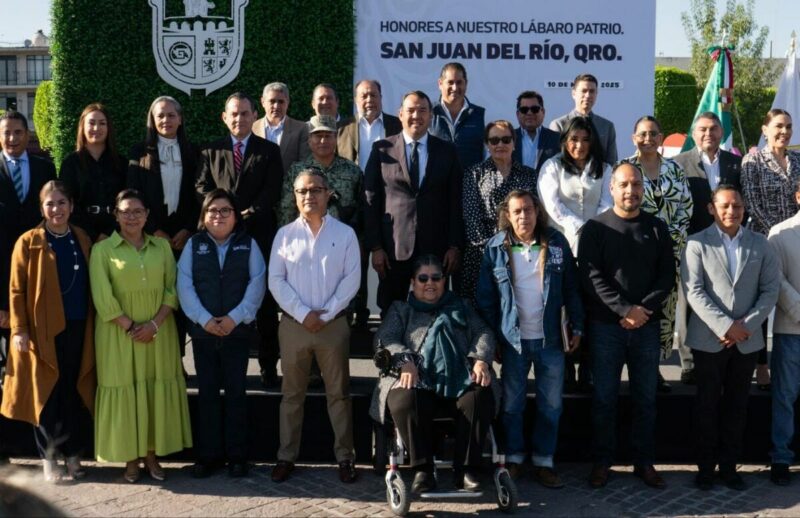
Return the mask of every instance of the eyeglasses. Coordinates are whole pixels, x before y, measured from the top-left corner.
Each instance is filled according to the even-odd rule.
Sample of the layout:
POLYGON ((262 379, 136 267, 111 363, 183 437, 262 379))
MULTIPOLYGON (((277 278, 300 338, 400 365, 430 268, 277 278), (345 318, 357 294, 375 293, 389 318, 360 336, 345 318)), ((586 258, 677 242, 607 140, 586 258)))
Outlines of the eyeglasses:
POLYGON ((652 130, 650 131, 643 131, 639 132, 634 135, 637 139, 642 140, 646 138, 647 137, 654 138, 661 134, 660 133, 659 131, 652 130))
POLYGON ((217 217, 226 218, 232 215, 234 209, 230 207, 224 207, 219 209, 215 208, 211 208, 207 210, 207 214, 211 217, 217 217))
POLYGON ((507 145, 512 143, 513 141, 513 137, 509 136, 505 136, 501 137, 489 137, 487 140, 489 144, 495 146, 502 142, 502 143, 507 145))
POLYGON ((132 210, 117 210, 117 214, 123 218, 130 219, 138 219, 146 215, 147 211, 144 209, 134 209, 132 210))
POLYGON ((430 275, 426 274, 419 274, 416 278, 418 282, 422 283, 426 283, 430 280, 434 282, 440 282, 444 277, 442 273, 435 273, 430 275))
POLYGON ((534 115, 540 113, 543 107, 539 106, 521 106, 518 108, 518 112, 524 115, 528 114, 529 112, 534 115))
POLYGON ((306 188, 295 189, 294 191, 297 196, 303 197, 309 194, 313 196, 317 196, 328 190, 321 187, 315 187, 311 188, 306 189, 306 188))

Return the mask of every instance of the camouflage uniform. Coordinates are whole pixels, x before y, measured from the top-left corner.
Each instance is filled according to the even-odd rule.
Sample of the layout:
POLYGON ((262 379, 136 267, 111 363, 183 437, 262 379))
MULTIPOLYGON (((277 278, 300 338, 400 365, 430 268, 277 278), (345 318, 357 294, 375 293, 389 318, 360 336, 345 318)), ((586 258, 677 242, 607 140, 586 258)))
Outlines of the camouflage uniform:
POLYGON ((278 218, 281 226, 285 225, 293 221, 299 216, 294 191, 294 183, 300 171, 310 168, 320 169, 330 185, 332 193, 328 206, 328 214, 349 225, 360 235, 362 226, 361 221, 362 203, 361 205, 362 174, 358 166, 353 162, 336 155, 329 167, 325 168, 310 154, 306 159, 292 164, 284 178, 283 188, 278 218))

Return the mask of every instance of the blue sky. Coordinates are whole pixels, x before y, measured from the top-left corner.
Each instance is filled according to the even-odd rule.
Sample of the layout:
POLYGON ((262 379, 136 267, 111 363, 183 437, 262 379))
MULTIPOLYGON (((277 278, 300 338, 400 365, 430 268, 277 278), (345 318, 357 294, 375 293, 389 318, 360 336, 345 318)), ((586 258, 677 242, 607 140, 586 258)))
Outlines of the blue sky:
MULTIPOLYGON (((36 30, 43 29, 47 35, 50 31, 49 12, 50 0, 0 0, 3 5, 3 22, 0 26, 0 45, 16 44, 21 45, 24 40, 32 37, 36 30)), ((758 25, 770 27, 769 39, 772 43, 772 57, 783 57, 787 48, 792 30, 800 31, 800 10, 797 6, 799 0, 755 0, 755 18, 758 25)), ((688 11, 690 0, 656 0, 656 56, 680 57, 689 55, 689 49, 680 19, 681 12, 688 11)), ((720 10, 724 9, 725 0, 716 0, 720 10)), ((769 57, 769 42, 765 51, 765 57, 769 57)))

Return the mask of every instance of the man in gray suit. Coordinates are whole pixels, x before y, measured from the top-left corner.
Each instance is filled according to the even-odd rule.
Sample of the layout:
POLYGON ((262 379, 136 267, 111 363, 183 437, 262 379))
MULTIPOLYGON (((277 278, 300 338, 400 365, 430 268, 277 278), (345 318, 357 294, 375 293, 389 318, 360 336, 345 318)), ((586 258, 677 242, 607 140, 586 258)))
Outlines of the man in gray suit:
POLYGON ((618 158, 615 127, 612 121, 595 114, 592 110, 597 98, 598 80, 591 74, 580 74, 574 79, 572 90, 572 97, 575 103, 575 107, 571 112, 552 121, 549 126, 551 130, 561 133, 566 127, 569 120, 577 116, 588 117, 594 125, 604 151, 604 158, 606 163, 613 164, 617 162, 618 158))
POLYGON ((279 82, 268 83, 264 88, 261 99, 261 103, 265 111, 265 116, 254 123, 252 129, 253 133, 267 140, 276 144, 280 147, 284 177, 293 163, 305 159, 310 153, 308 142, 308 126, 303 122, 287 116, 290 100, 289 90, 286 84, 279 82))
MULTIPOLYGON (((686 172, 694 207, 699 208, 693 211, 687 234, 691 235, 703 230, 714 223, 714 216, 705 209, 711 201, 711 193, 719 184, 729 184, 740 190, 741 157, 720 149, 723 131, 719 117, 714 112, 703 112, 696 118, 692 130, 692 138, 696 144, 695 148, 676 155, 673 159, 686 172)), ((690 348, 685 345, 685 319, 679 316, 675 319, 678 338, 678 346, 682 370, 681 381, 686 384, 694 384, 694 364, 690 348)), ((680 296, 677 315, 685 314, 685 302, 680 296)))
POLYGON ((779 263, 766 238, 743 227, 744 205, 741 194, 733 186, 722 184, 714 190, 708 209, 714 217, 715 224, 689 238, 681 263, 681 285, 692 312, 689 322, 686 343, 693 350, 696 374, 695 423, 698 463, 697 486, 705 491, 712 488, 717 463, 722 481, 731 489, 743 491, 747 486, 736 471, 736 464, 740 461, 746 420, 747 400, 759 350, 766 346, 760 327, 777 302, 780 285, 779 263))

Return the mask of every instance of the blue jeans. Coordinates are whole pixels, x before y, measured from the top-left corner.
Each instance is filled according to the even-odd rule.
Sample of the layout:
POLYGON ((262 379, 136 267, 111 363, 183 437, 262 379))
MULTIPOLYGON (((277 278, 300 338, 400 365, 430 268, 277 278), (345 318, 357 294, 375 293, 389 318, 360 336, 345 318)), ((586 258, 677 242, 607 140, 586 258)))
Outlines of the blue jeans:
POLYGON ((771 358, 772 408, 772 440, 773 448, 771 452, 772 463, 792 464, 794 457, 791 445, 794 434, 794 405, 800 391, 800 335, 788 334, 775 334, 771 358))
POLYGON ((617 409, 620 381, 623 366, 627 363, 628 369, 632 414, 631 442, 634 465, 653 465, 655 444, 656 393, 660 347, 660 325, 656 319, 637 329, 625 330, 618 324, 609 324, 593 321, 588 328, 592 350, 591 355, 591 367, 594 384, 593 409, 593 449, 596 463, 610 466, 613 462, 616 445, 617 409))
POLYGON ((506 439, 505 451, 507 462, 520 463, 524 461, 526 451, 523 436, 524 414, 527 397, 527 380, 532 362, 534 367, 536 398, 536 417, 532 438, 532 459, 535 466, 553 467, 553 457, 556 448, 560 416, 562 411, 562 392, 564 373, 564 353, 559 347, 543 347, 543 339, 529 340, 522 339, 521 344, 522 353, 509 346, 504 346, 502 369, 503 403, 503 421, 506 439))

